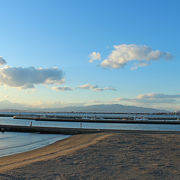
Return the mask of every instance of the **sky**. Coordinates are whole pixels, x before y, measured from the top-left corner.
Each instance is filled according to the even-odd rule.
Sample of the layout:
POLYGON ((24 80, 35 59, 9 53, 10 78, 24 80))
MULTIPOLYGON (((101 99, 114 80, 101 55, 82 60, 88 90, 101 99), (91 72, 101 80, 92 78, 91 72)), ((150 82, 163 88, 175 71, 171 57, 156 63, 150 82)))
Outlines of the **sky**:
POLYGON ((0 104, 0 108, 29 107, 56 108, 67 106, 71 106, 99 104, 114 104, 131 105, 172 110, 180 110, 180 85, 179 81, 180 73, 179 69, 180 65, 180 55, 179 46, 180 38, 179 34, 180 30, 180 0, 174 0, 76 0, 0 0, 0 104))

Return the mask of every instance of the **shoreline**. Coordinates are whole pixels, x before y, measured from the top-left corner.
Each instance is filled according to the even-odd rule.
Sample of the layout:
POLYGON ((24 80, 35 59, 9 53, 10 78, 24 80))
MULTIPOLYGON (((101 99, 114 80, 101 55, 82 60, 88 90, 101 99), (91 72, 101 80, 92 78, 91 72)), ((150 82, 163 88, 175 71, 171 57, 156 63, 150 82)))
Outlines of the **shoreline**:
POLYGON ((12 169, 21 167, 38 161, 42 161, 61 156, 67 155, 93 144, 94 144, 98 141, 110 136, 112 135, 110 134, 105 134, 99 133, 97 134, 87 134, 70 136, 70 137, 60 140, 57 141, 53 143, 43 147, 29 151, 19 153, 11 155, 0 157, 0 173, 11 170, 12 169))
MULTIPOLYGON (((180 131, 166 131, 148 130, 127 130, 119 129, 121 130, 107 129, 101 129, 103 130, 97 129, 89 129, 75 128, 54 128, 57 129, 65 129, 66 132, 68 132, 64 134, 68 134, 69 132, 70 129, 70 132, 74 130, 75 129, 76 132, 77 129, 80 130, 75 133, 73 132, 74 135, 68 135, 69 137, 64 138, 60 139, 53 140, 53 142, 47 144, 25 150, 26 151, 22 150, 18 151, 15 153, 12 152, 12 153, 1 156, 0 157, 1 158, 8 156, 16 155, 17 154, 24 153, 36 150, 36 149, 40 149, 51 145, 55 143, 71 137, 72 136, 83 134, 84 135, 86 134, 89 135, 89 132, 91 133, 90 134, 103 134, 101 133, 112 134, 116 133, 125 134, 138 134, 136 133, 145 134, 180 134, 180 131), (89 130, 94 130, 94 132, 92 131, 92 132, 90 131, 89 130), (87 133, 86 131, 87 129, 87 133), (85 134, 83 133, 85 132, 85 134)), ((17 126, 18 128, 21 127, 26 127, 24 126, 17 126)), ((5 126, 10 127, 12 126, 7 125, 6 124, 5 126)), ((39 127, 41 128, 45 128, 46 130, 46 127, 39 127)), ((12 127, 13 127, 17 127, 13 125, 12 127)), ((35 126, 32 128, 36 128, 35 126)), ((26 128, 30 128, 32 127, 28 127, 26 128)), ((12 131, 8 131, 6 132, 10 132, 12 131)), ((53 133, 48 133, 51 134, 53 133)), ((1 124, 0 126, 1 128, 1 124)), ((37 128, 39 128, 38 126, 37 128)), ((12 132, 14 132, 13 130, 12 132)), ((25 133, 24 131, 23 133, 25 133)))
POLYGON ((49 134, 45 134, 29 133, 10 132, 8 132, 0 133, 0 158, 3 157, 16 154, 34 150, 40 148, 41 148, 54 143, 60 140, 70 137, 70 135, 49 134))

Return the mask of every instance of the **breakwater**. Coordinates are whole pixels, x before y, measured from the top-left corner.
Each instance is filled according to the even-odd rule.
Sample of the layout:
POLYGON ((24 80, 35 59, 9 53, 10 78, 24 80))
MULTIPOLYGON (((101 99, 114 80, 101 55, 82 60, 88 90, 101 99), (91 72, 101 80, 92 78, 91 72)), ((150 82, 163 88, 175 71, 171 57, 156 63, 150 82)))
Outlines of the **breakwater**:
POLYGON ((83 134, 100 133, 132 133, 130 134, 137 133, 142 133, 147 134, 151 133, 156 134, 180 134, 180 131, 162 131, 144 130, 123 130, 105 129, 92 129, 74 128, 70 128, 52 127, 47 127, 29 126, 24 126, 6 125, 0 125, 0 131, 3 132, 7 132, 5 131, 12 132, 19 132, 36 133, 53 134, 59 134, 70 135, 83 134))
POLYGON ((9 125, 0 125, 0 131, 3 132, 20 132, 37 133, 54 134, 61 134, 68 135, 85 134, 96 133, 100 132, 104 132, 104 130, 95 129, 91 129, 75 128, 68 128, 52 127, 47 127, 31 126, 25 126, 9 125))
POLYGON ((72 122, 80 122, 97 123, 128 123, 133 124, 131 123, 142 124, 180 124, 180 121, 175 119, 174 121, 171 117, 171 121, 170 122, 169 118, 164 120, 157 120, 157 119, 155 120, 151 118, 151 121, 150 119, 144 120, 129 119, 125 118, 117 119, 98 119, 86 118, 68 117, 45 117, 27 116, 15 116, 12 118, 17 119, 25 119, 29 120, 44 121, 55 121, 72 122))

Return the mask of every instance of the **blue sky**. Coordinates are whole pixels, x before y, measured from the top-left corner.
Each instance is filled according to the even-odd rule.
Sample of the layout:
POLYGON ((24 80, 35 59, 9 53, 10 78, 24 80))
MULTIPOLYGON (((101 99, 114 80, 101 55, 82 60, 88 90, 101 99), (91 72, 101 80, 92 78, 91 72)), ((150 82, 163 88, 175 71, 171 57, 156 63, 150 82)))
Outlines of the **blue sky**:
POLYGON ((180 0, 122 0, 54 0, 0 0, 1 11, 0 12, 0 57, 7 62, 1 63, 0 78, 0 101, 4 102, 7 106, 21 104, 28 106, 49 107, 58 107, 70 105, 82 105, 108 103, 115 103, 148 107, 164 108, 174 110, 180 109, 180 86, 179 81, 180 73, 179 69, 180 65, 179 37, 180 27, 179 19, 180 17, 180 0), (93 52, 100 55, 100 60, 95 59, 93 63, 89 63, 90 56, 93 52), (124 58, 124 53, 132 56, 130 59, 126 58, 120 63, 120 59, 124 58), (102 65, 104 60, 108 60, 108 64, 106 67, 102 65), (132 70, 134 63, 138 64, 139 68, 132 70), (112 63, 119 63, 117 68, 112 67, 112 63), (114 51, 117 57, 109 58, 114 51), (167 58, 169 52, 171 58, 167 58), (149 60, 147 57, 151 52, 149 60), (114 46, 118 46, 117 50, 114 46), (132 47, 136 49, 132 51, 132 47))

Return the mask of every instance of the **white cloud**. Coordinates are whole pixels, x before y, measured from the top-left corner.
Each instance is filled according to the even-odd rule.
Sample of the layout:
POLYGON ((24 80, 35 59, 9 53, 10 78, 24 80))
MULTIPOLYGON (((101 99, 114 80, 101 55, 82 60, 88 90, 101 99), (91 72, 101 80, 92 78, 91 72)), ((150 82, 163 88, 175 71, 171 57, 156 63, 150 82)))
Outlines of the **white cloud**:
POLYGON ((86 89, 94 91, 100 91, 111 90, 115 91, 116 89, 111 87, 99 88, 97 85, 85 84, 78 87, 81 89, 86 89))
POLYGON ((0 56, 0 66, 7 64, 4 58, 0 56))
POLYGON ((117 98, 115 99, 116 101, 133 103, 142 104, 157 104, 160 103, 158 104, 166 103, 164 104, 169 103, 178 103, 178 102, 180 99, 180 94, 171 95, 158 93, 150 93, 148 94, 141 94, 139 95, 135 98, 117 98))
POLYGON ((101 67, 113 68, 118 69, 116 68, 121 68, 128 64, 129 62, 134 61, 135 63, 131 69, 136 69, 140 67, 146 66, 150 64, 150 62, 159 60, 160 59, 165 59, 167 60, 172 58, 172 56, 171 54, 167 52, 163 52, 159 50, 152 50, 152 48, 148 46, 144 45, 128 44, 122 44, 120 45, 115 45, 114 47, 115 49, 111 52, 109 56, 100 63, 101 67))
POLYGON ((25 68, 21 67, 11 67, 8 66, 0 68, 0 85, 6 85, 12 87, 18 87, 24 89, 30 88, 34 88, 34 85, 43 84, 62 84, 63 82, 64 75, 63 71, 62 71, 57 68, 41 68, 29 67, 25 68))
POLYGON ((52 87, 53 90, 60 91, 71 91, 74 90, 70 87, 52 87))
POLYGON ((90 59, 89 62, 92 63, 96 60, 100 60, 101 58, 101 54, 98 52, 93 52, 89 55, 90 59))

